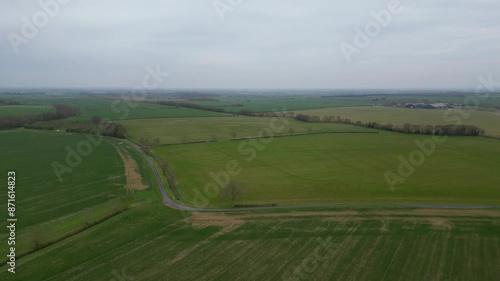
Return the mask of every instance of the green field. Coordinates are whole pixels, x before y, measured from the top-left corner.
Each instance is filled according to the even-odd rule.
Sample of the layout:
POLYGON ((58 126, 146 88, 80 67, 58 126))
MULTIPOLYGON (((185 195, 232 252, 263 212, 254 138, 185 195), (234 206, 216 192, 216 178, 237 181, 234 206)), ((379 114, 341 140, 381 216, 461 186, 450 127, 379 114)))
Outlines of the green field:
MULTIPOLYGON (((80 143, 87 141, 86 136, 39 131, 17 130, 0 132, 0 156, 3 160, 0 165, 0 170, 4 178, 8 171, 16 171, 16 193, 18 242, 17 247, 19 254, 32 249, 37 244, 42 245, 56 240, 93 222, 122 208, 122 199, 126 194, 124 187, 125 181, 123 163, 116 151, 107 140, 98 145, 93 147, 92 152, 87 156, 82 157, 82 163, 73 168, 67 165, 66 158, 68 154, 67 148, 76 149, 80 143), (69 167, 74 170, 62 175, 62 182, 59 181, 52 167, 52 162, 58 162, 69 167)), ((3 211, 7 209, 7 192, 1 192, 0 197, 0 206, 3 211)), ((6 221, 8 212, 0 212, 0 220, 6 221)), ((7 233, 2 230, 0 237, 2 241, 7 237, 7 233)), ((5 257, 5 247, 1 255, 5 257)))
MULTIPOLYGON (((362 106, 379 105, 385 105, 409 102, 424 102, 426 103, 439 102, 455 104, 463 104, 468 95, 473 97, 474 93, 460 93, 452 94, 448 93, 420 94, 371 94, 363 95, 359 94, 353 95, 333 95, 327 92, 321 93, 317 91, 313 94, 306 91, 297 91, 293 94, 285 91, 287 95, 280 96, 266 95, 229 95, 211 96, 209 101, 192 101, 186 98, 186 102, 190 102, 202 105, 217 107, 236 112, 243 109, 252 110, 258 112, 266 112, 286 109, 292 111, 311 109, 362 106)), ((487 100, 481 100, 481 106, 491 107, 494 106, 500 106, 500 95, 492 93, 487 100)), ((182 94, 177 97, 183 99, 182 94)))
POLYGON ((127 129, 129 138, 138 141, 142 138, 146 138, 151 140, 158 137, 161 144, 171 144, 197 141, 220 140, 228 140, 232 138, 231 133, 236 133, 238 138, 247 137, 253 137, 258 136, 260 131, 266 128, 270 128, 274 123, 277 127, 286 126, 281 132, 276 132, 276 135, 289 135, 289 128, 293 128, 295 134, 335 132, 377 132, 374 130, 366 128, 341 124, 315 123, 309 123, 301 122, 291 118, 279 118, 255 117, 239 116, 237 117, 186 118, 153 119, 145 120, 130 120, 120 121, 127 129))
MULTIPOLYGON (((496 280, 500 258, 500 212, 496 210, 438 210, 402 208, 323 208, 318 209, 195 213, 173 210, 161 204, 156 187, 130 193, 128 201, 129 209, 89 228, 17 260, 16 275, 7 272, 7 265, 0 266, 0 279, 9 280, 247 280, 249 276, 258 280, 402 280, 496 280)), ((167 158, 177 173, 184 196, 189 199, 189 189, 209 181, 208 172, 223 170, 228 160, 237 159, 244 169, 236 179, 242 183, 244 194, 239 203, 268 203, 291 204, 360 202, 365 203, 390 202, 498 204, 500 178, 497 174, 500 151, 497 140, 474 137, 452 137, 436 150, 407 182, 391 193, 383 178, 384 169, 397 169, 397 154, 407 154, 415 148, 413 139, 427 137, 383 132, 379 134, 336 134, 287 137, 272 139, 250 164, 243 159, 249 155, 239 155, 237 147, 244 141, 224 141, 215 143, 165 146, 155 148, 160 155, 167 158)), ((1 166, 4 175, 10 169, 16 170, 18 210, 17 251, 33 249, 35 242, 44 243, 82 227, 88 221, 97 220, 123 205, 124 187, 123 165, 116 151, 128 152, 140 165, 139 172, 144 178, 152 176, 145 163, 124 141, 108 139, 99 146, 61 183, 57 181, 50 165, 52 161, 65 162, 67 145, 74 146, 87 138, 81 135, 23 130, 0 132, 0 157, 10 160, 1 166)), ((221 197, 211 200, 211 206, 229 206, 227 199, 221 197)), ((5 209, 6 196, 2 194, 0 208, 5 209)), ((6 241, 7 233, 4 228, 0 235, 1 241, 6 241)), ((6 221, 6 212, 1 212, 0 219, 6 221)))
POLYGON ((90 120, 92 116, 97 115, 111 120, 134 119, 161 118, 188 117, 204 117, 225 116, 225 114, 221 113, 185 108, 179 108, 148 103, 131 103, 130 106, 126 103, 122 101, 118 103, 115 107, 111 106, 114 100, 106 99, 98 99, 94 98, 90 100, 89 99, 90 105, 85 104, 86 100, 82 99, 77 100, 74 104, 82 109, 77 116, 67 120, 74 121, 90 120))
MULTIPOLYGON (((295 208, 251 211, 193 212, 174 210, 162 204, 160 192, 147 162, 126 140, 106 138, 59 182, 51 166, 54 161, 67 165, 67 147, 75 149, 89 137, 79 134, 21 129, 0 132, 0 172, 4 181, 9 170, 16 171, 16 246, 18 257, 15 274, 7 273, 8 266, 0 263, 0 280, 114 280, 379 280, 453 280, 496 281, 499 275, 500 251, 500 208, 476 210, 362 206, 334 207, 325 204, 443 204, 500 205, 500 145, 497 139, 477 137, 450 137, 436 148, 404 183, 398 183, 392 191, 384 176, 387 171, 397 174, 400 156, 406 158, 419 148, 414 141, 430 140, 431 136, 402 134, 337 123, 308 123, 289 118, 235 116, 196 110, 141 103, 127 114, 128 120, 117 121, 127 127, 129 136, 134 141, 159 138, 162 145, 153 147, 153 152, 167 161, 179 184, 166 189, 173 199, 173 189, 179 190, 184 204, 219 208, 232 206, 230 199, 221 192, 211 172, 223 182, 229 165, 237 164, 240 172, 231 178, 239 183, 243 192, 236 200, 236 204, 276 204, 295 208), (238 138, 255 137, 274 126, 282 127, 276 138, 232 140, 234 132, 238 138), (186 144, 182 142, 213 141, 209 143, 186 144)), ((390 123, 436 124, 444 111, 358 107, 318 109, 305 112, 312 115, 338 115, 356 120, 390 123)), ((81 96, 58 96, 38 95, 24 100, 24 104, 51 109, 51 103, 62 103, 79 107, 79 116, 68 120, 86 120, 95 115, 118 120, 123 112, 113 113, 110 107, 112 100, 81 96)), ((321 107, 317 99, 277 100, 253 97, 247 102, 258 112, 285 103, 296 109, 321 107)), ((496 115, 486 112, 474 112, 467 121, 481 123, 488 133, 500 132, 496 115)), ((0 194, 0 209, 7 210, 7 191, 0 194)), ((9 234, 4 225, 0 240, 5 246, 9 234)), ((8 212, 2 211, 0 219, 6 222, 8 212)), ((0 254, 6 257, 8 248, 3 246, 0 254)), ((360 98, 361 103, 370 98, 360 98)))
POLYGON ((132 119, 159 118, 184 117, 200 117, 225 116, 225 114, 214 112, 185 108, 178 108, 149 103, 117 101, 117 103, 113 99, 82 95, 66 95, 62 96, 54 95, 36 95, 32 96, 7 96, 27 105, 35 105, 43 108, 48 107, 52 108, 52 104, 63 104, 79 108, 78 116, 64 120, 73 121, 88 121, 92 116, 97 115, 111 120, 132 119), (114 101, 117 104, 113 105, 114 101))
POLYGON ((53 112, 55 111, 53 107, 51 106, 41 106, 21 105, 10 105, 6 106, 0 106, 0 117, 7 116, 16 116, 33 115, 37 115, 42 113, 53 112))
MULTIPOLYGON (((476 93, 470 92, 464 92, 458 93, 428 93, 414 94, 410 93, 404 94, 370 94, 365 97, 369 99, 377 102, 377 104, 383 104, 387 102, 405 103, 408 102, 436 103, 464 104, 469 96, 470 97, 477 96, 476 93)), ((481 106, 496 106, 500 105, 500 93, 490 93, 488 98, 481 101, 481 106)))
POLYGON ((355 106, 373 105, 378 103, 362 97, 342 98, 335 98, 327 99, 318 97, 296 96, 273 97, 259 96, 261 97, 234 95, 236 96, 225 96, 217 97, 218 101, 194 101, 193 103, 220 108, 230 111, 237 112, 244 109, 247 110, 252 110, 256 112, 270 112, 286 110, 290 111, 319 108, 332 107, 355 106))
MULTIPOLYGON (((225 171, 227 163, 232 160, 237 161, 242 170, 240 174, 232 178, 242 184, 243 194, 236 202, 241 204, 276 203, 283 205, 330 203, 445 203, 500 204, 500 161, 500 147, 498 140, 475 137, 451 137, 444 143, 438 146, 434 154, 426 158, 424 163, 403 183, 396 186, 396 191, 392 192, 384 177, 386 170, 396 173, 400 163, 399 154, 408 159, 411 152, 417 150, 414 140, 424 140, 430 137, 419 135, 408 135, 386 132, 378 134, 332 134, 276 138, 259 152, 251 143, 239 141, 187 145, 165 146, 155 148, 156 153, 170 162, 179 180, 179 187, 183 198, 189 202, 194 201, 198 202, 194 188, 202 192, 207 184, 214 182, 210 174, 225 171), (256 152, 252 160, 252 150, 256 152)), ((230 206, 230 200, 220 195, 208 201, 210 206, 230 206)))
POLYGON ((500 114, 494 112, 484 111, 469 111, 470 115, 463 116, 456 111, 452 111, 420 109, 392 108, 393 107, 351 107, 349 108, 332 108, 302 111, 295 112, 297 113, 320 116, 340 116, 345 118, 349 118, 355 121, 371 122, 375 122, 387 124, 391 123, 401 125, 405 123, 424 125, 436 125, 457 124, 455 120, 459 119, 462 120, 464 125, 474 125, 485 129, 487 136, 500 137, 500 114))
MULTIPOLYGON (((432 210, 409 210, 341 211, 323 210, 319 212, 261 212, 197 214, 185 219, 181 213, 155 204, 136 207, 88 230, 20 260, 16 274, 7 276, 7 280, 176 280, 381 280, 455 280, 492 281, 497 279, 500 259, 500 222, 497 211, 456 211, 450 214, 439 214, 432 210)), ((0 276, 8 274, 4 265, 0 270, 0 276)))

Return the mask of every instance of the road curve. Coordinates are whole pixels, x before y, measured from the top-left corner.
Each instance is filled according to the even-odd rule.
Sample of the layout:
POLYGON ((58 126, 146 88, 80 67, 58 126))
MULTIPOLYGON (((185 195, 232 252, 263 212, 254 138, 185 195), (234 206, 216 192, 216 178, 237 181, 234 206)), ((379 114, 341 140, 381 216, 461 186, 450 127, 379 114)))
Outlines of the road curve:
POLYGON ((168 206, 174 209, 181 210, 193 211, 197 211, 197 209, 192 207, 183 205, 176 202, 168 196, 168 194, 162 180, 161 179, 159 172, 153 161, 148 156, 139 146, 132 142, 127 140, 131 146, 135 148, 144 159, 145 159, 152 170, 155 178, 158 184, 161 194, 163 198, 163 203, 168 206))
POLYGON ((167 206, 174 209, 188 211, 210 211, 215 212, 238 211, 261 210, 297 209, 326 208, 358 207, 360 208, 393 207, 425 208, 436 209, 500 209, 500 206, 496 205, 478 205, 456 204, 329 204, 313 205, 291 206, 258 207, 238 208, 202 208, 187 206, 179 203, 170 198, 162 181, 158 170, 154 163, 142 149, 136 144, 128 140, 127 140, 131 146, 135 148, 139 153, 147 162, 152 170, 159 187, 163 199, 163 203, 167 206))

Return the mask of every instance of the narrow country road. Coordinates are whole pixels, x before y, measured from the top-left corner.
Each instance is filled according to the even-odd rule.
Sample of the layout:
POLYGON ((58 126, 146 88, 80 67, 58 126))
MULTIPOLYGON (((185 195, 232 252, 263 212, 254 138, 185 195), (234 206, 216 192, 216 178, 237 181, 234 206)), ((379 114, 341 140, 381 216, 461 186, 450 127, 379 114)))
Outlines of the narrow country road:
POLYGON ((159 187, 161 193, 163 198, 163 203, 168 206, 174 209, 192 211, 196 211, 197 209, 195 208, 179 204, 169 197, 165 187, 161 179, 159 172, 157 168, 153 162, 138 145, 128 140, 127 140, 131 146, 135 148, 147 162, 152 170, 159 187))
POLYGON ((238 211, 261 210, 292 209, 330 208, 355 207, 401 207, 426 208, 437 209, 500 209, 500 206, 490 205, 477 205, 455 204, 330 204, 314 205, 292 206, 259 207, 237 208, 200 208, 188 206, 179 203, 170 198, 162 181, 158 170, 153 161, 144 152, 140 147, 131 141, 127 140, 130 145, 134 147, 147 162, 152 170, 161 192, 164 204, 174 209, 189 211, 208 211, 217 212, 238 211))

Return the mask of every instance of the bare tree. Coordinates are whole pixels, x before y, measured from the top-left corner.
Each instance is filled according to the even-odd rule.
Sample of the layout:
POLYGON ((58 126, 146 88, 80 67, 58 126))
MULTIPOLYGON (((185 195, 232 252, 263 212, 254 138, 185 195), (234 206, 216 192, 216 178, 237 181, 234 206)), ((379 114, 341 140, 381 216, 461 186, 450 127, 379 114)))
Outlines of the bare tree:
POLYGON ((151 144, 150 140, 149 140, 145 138, 141 138, 139 141, 140 144, 143 150, 149 152, 152 145, 151 144))
POLYGON ((234 180, 230 180, 226 186, 224 187, 223 191, 226 196, 229 197, 232 203, 233 209, 235 205, 235 201, 242 193, 242 189, 240 183, 234 180))
POLYGON ((294 133, 296 131, 292 128, 291 127, 288 131, 291 137, 294 133))
POLYGON ((28 235, 28 239, 33 243, 33 247, 35 250, 39 250, 41 247, 42 243, 41 232, 39 228, 34 228, 34 229, 30 231, 28 235))
POLYGON ((164 171, 168 168, 168 164, 165 160, 161 159, 156 160, 158 161, 158 164, 161 170, 164 171))
POLYGON ((263 130, 262 133, 262 137, 265 138, 269 138, 269 132, 267 130, 263 130))
POLYGON ((308 126, 307 131, 309 134, 312 132, 312 128, 310 127, 309 128, 308 126))
POLYGON ((235 132, 231 132, 230 134, 232 139, 234 139, 232 140, 236 139, 237 135, 237 133, 235 132))
POLYGON ((91 211, 89 209, 85 209, 83 212, 83 218, 84 224, 87 228, 91 223, 91 211))
POLYGON ((161 143, 159 142, 161 142, 159 138, 158 137, 153 140, 153 141, 156 147, 157 146, 161 143))
POLYGON ((100 116, 96 115, 91 117, 91 122, 94 124, 100 124, 102 120, 102 118, 100 116))

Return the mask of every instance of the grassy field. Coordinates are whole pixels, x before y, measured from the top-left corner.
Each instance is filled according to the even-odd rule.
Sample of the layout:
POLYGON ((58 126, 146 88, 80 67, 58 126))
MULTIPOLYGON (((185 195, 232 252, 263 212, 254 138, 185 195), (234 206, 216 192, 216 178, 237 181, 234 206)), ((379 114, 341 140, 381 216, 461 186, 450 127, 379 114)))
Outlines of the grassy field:
MULTIPOLYGON (((129 209, 70 237, 18 259, 15 274, 8 273, 6 265, 0 266, 0 280, 238 280, 304 280, 462 280, 493 281, 497 279, 500 259, 500 210, 437 210, 402 208, 329 208, 298 210, 193 213, 173 210, 162 205, 156 189, 146 188, 129 194, 129 209)), ((170 160, 185 191, 210 181, 208 172, 223 170, 228 160, 237 159, 244 170, 235 178, 243 184, 245 194, 240 203, 256 203, 277 202, 281 204, 360 202, 405 202, 498 203, 500 178, 497 174, 500 149, 496 140, 467 137, 451 138, 437 149, 405 184, 392 193, 383 180, 385 169, 396 169, 398 152, 406 155, 414 149, 414 136, 383 132, 379 134, 346 134, 316 135, 276 138, 248 164, 237 150, 242 141, 228 141, 206 144, 175 145, 156 148, 158 153, 170 160)), ((144 178, 151 179, 151 173, 144 162, 124 141, 107 139, 99 146, 61 183, 57 181, 50 165, 52 161, 65 162, 66 146, 76 146, 86 136, 61 133, 18 130, 0 132, 0 156, 8 161, 1 165, 2 174, 14 169, 17 175, 18 225, 17 233, 18 251, 32 247, 35 241, 42 242, 85 225, 85 221, 97 219, 113 211, 126 193, 124 187, 129 180, 122 174, 129 165, 122 157, 134 159, 138 166, 135 171, 144 178)), ((214 206, 228 206, 227 198, 216 198, 210 203, 214 206)), ((0 195, 0 208, 5 209, 6 195, 0 195)), ((6 241, 7 234, 5 228, 0 234, 1 241, 6 241)), ((0 219, 5 221, 6 213, 0 211, 0 219)), ((146 179, 143 184, 153 186, 146 179)))
MULTIPOLYGON (((307 90, 299 94, 301 95, 273 96, 235 95, 227 96, 216 96, 214 101, 194 101, 194 103, 223 108, 228 110, 237 111, 244 109, 254 110, 260 112, 282 110, 284 106, 291 111, 310 109, 361 106, 377 105, 395 102, 424 102, 428 103, 435 102, 440 102, 456 104, 462 104, 467 96, 474 95, 471 93, 465 93, 452 95, 448 94, 407 94, 403 95, 394 94, 376 95, 378 94, 362 95, 340 96, 330 95, 331 93, 326 96, 321 97, 321 94, 311 95, 307 96, 307 90)), ((488 99, 481 101, 481 106, 496 106, 500 105, 500 94, 491 94, 488 99)))
POLYGON ((41 106, 21 105, 11 105, 7 106, 0 106, 0 117, 7 116, 16 116, 31 115, 35 115, 48 112, 52 112, 55 111, 54 107, 50 106, 41 106))
POLYGON ((134 208, 86 231, 20 260, 16 274, 5 275, 6 266, 0 267, 1 280, 221 280, 301 280, 447 280, 492 281, 497 280, 500 260, 500 220, 498 211, 377 210, 373 211, 329 210, 301 212, 243 213, 196 213, 187 218, 180 213, 156 204, 146 204, 134 208))
MULTIPOLYGON (((26 130, 0 131, 0 156, 3 160, 0 165, 2 179, 6 179, 7 172, 12 170, 16 172, 16 200, 18 221, 17 225, 18 237, 17 250, 19 254, 32 249, 37 245, 42 245, 58 239, 122 208, 123 200, 127 193, 124 187, 126 183, 123 163, 110 141, 106 140, 99 145, 93 146, 92 153, 82 157, 81 164, 74 167, 72 171, 62 175, 62 182, 59 181, 52 167, 52 162, 58 162, 69 167, 66 161, 69 146, 76 151, 80 143, 87 141, 85 136, 62 133, 44 132, 33 132, 26 130)), ((7 209, 7 192, 1 192, 0 197, 0 206, 3 210, 7 209)), ((7 218, 7 212, 0 212, 0 219, 4 222, 7 218)), ((2 241, 7 237, 7 233, 2 230, 0 237, 2 241)), ((2 256, 6 254, 3 247, 2 256)))
MULTIPOLYGON (((75 148, 88 137, 82 135, 21 129, 12 131, 0 131, 0 157, 5 160, 0 165, 4 180, 8 171, 16 170, 17 190, 17 254, 34 250, 38 246, 53 243, 17 260, 16 275, 6 272, 8 267, 0 265, 0 280, 248 280, 250 275, 254 280, 460 280, 495 281, 500 273, 500 210, 439 210, 400 208, 330 208, 289 210, 193 213, 173 210, 163 205, 147 164, 125 141, 107 138, 60 182, 51 167, 54 161, 66 164, 67 147, 75 148)), ((216 135, 217 143, 156 146, 154 152, 168 160, 179 181, 179 190, 188 205, 196 201, 194 189, 207 194, 203 187, 215 181, 210 174, 224 172, 231 160, 236 160, 242 172, 232 178, 241 184, 244 193, 236 200, 236 204, 256 204, 301 205, 335 203, 407 203, 500 204, 500 146, 498 140, 476 137, 451 137, 437 148, 413 174, 391 191, 384 177, 386 171, 397 172, 400 154, 406 159, 417 147, 414 140, 425 140, 428 136, 377 132, 366 128, 343 124, 307 123, 290 119, 281 134, 286 135, 291 127, 295 134, 333 132, 340 133, 284 137, 272 139, 230 141, 232 131, 240 137, 256 136, 263 128, 270 128, 272 119, 241 116, 215 117, 142 119, 119 121, 126 126, 132 139, 159 137, 163 144, 212 139, 216 135)), ((101 109, 104 117, 106 104, 100 100, 87 108, 83 99, 76 103, 84 109, 77 118, 85 119, 101 109)), ((134 116, 161 116, 160 110, 186 110, 160 106, 159 112, 143 103, 134 116)), ((207 200, 209 207, 230 207, 229 198, 219 194, 207 200)), ((6 210, 7 195, 4 191, 0 196, 0 208, 6 210)), ((5 228, 0 233, 0 241, 6 241, 8 234, 5 228)), ((416 110, 415 115, 399 114, 423 121, 416 110)), ((0 220, 6 221, 8 214, 0 211, 0 220)), ((7 255, 5 246, 0 254, 7 255)))
POLYGON ((314 133, 333 132, 375 132, 375 130, 342 124, 312 123, 301 122, 291 118, 281 119, 276 120, 272 118, 256 117, 239 116, 236 117, 185 118, 154 119, 144 120, 130 120, 120 121, 127 129, 129 138, 137 141, 142 138, 153 139, 158 137, 162 144, 168 144, 198 141, 206 141, 214 139, 219 141, 232 139, 231 133, 236 133, 238 137, 248 137, 257 136, 262 129, 266 128, 270 128, 273 123, 277 126, 281 126, 287 122, 286 129, 276 135, 289 135, 288 129, 293 128, 295 134, 301 134, 310 132, 314 133))
POLYGON ((500 115, 493 112, 483 111, 470 111, 470 116, 463 116, 455 111, 432 110, 422 109, 414 109, 383 107, 347 107, 345 108, 334 108, 300 111, 296 113, 321 116, 339 116, 352 119, 353 121, 376 122, 387 124, 391 123, 400 125, 407 123, 425 125, 432 125, 455 124, 458 117, 462 120, 464 125, 475 125, 484 129, 488 136, 500 137, 500 115), (445 120, 444 114, 449 114, 446 118, 445 120))
POLYGON ((232 111, 237 112, 243 109, 256 111, 257 112, 268 112, 286 110, 292 111, 297 110, 312 109, 330 107, 356 106, 371 105, 377 104, 377 103, 368 99, 360 97, 344 98, 336 98, 326 99, 315 96, 316 97, 299 96, 269 97, 264 96, 260 97, 248 96, 224 96, 220 97, 217 97, 218 101, 193 101, 197 104, 222 108, 228 111, 232 111))
POLYGON ((84 95, 66 95, 62 96, 44 95, 36 95, 32 96, 21 96, 9 97, 17 100, 26 105, 35 105, 41 107, 52 107, 53 104, 63 104, 77 107, 79 110, 77 117, 66 119, 72 121, 88 121, 92 116, 96 115, 113 120, 128 119, 162 118, 181 117, 199 117, 222 116, 226 114, 185 108, 178 108, 148 103, 132 103, 128 104, 121 100, 118 104, 113 105, 114 100, 110 99, 84 95))
POLYGON ((147 103, 136 103, 130 106, 128 106, 125 102, 121 102, 116 105, 116 110, 113 110, 113 100, 103 99, 96 103, 100 99, 93 98, 88 106, 83 98, 75 102, 75 106, 80 108, 79 114, 74 118, 67 119, 73 121, 89 120, 92 116, 96 115, 113 120, 130 119, 164 118, 189 117, 204 117, 225 116, 225 114, 215 112, 205 111, 187 108, 179 108, 147 103))
MULTIPOLYGON (((475 137, 451 137, 444 143, 437 146, 435 153, 426 159, 405 182, 397 185, 395 192, 391 191, 384 176, 387 170, 396 174, 400 164, 399 155, 407 159, 412 152, 418 149, 414 141, 427 139, 429 136, 399 134, 386 132, 378 134, 339 134, 317 135, 278 138, 258 149, 247 141, 239 141, 156 147, 155 151, 170 162, 178 178, 182 196, 187 201, 199 201, 195 189, 203 192, 206 185, 214 182, 211 172, 217 174, 227 170, 226 165, 231 160, 237 161, 242 170, 239 175, 231 177, 242 185, 243 195, 235 201, 239 204, 276 203, 283 205, 330 203, 445 203, 500 204, 500 161, 500 146, 498 140, 475 137)), ((220 194, 209 201, 209 206, 229 206, 231 201, 220 194)))
MULTIPOLYGON (((377 102, 379 104, 387 102, 394 102, 401 103, 412 102, 437 103, 464 104, 468 97, 478 96, 472 92, 467 93, 463 92, 464 93, 434 93, 414 94, 410 93, 404 94, 386 94, 382 95, 376 94, 372 94, 365 97, 377 102)), ((496 106, 500 105, 500 93, 490 93, 488 98, 481 101, 481 106, 496 106)))

